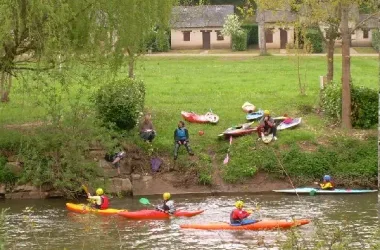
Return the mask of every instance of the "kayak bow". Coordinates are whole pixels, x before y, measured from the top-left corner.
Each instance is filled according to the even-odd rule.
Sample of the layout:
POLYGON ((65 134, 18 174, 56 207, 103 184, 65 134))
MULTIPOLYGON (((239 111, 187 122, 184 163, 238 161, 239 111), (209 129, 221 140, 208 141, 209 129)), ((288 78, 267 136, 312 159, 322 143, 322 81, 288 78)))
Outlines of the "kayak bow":
POLYGON ((66 203, 66 208, 71 211, 73 212, 85 214, 86 213, 95 213, 103 215, 113 215, 123 211, 127 211, 128 210, 123 210, 110 208, 106 209, 99 209, 93 208, 85 204, 78 204, 70 203, 66 203))

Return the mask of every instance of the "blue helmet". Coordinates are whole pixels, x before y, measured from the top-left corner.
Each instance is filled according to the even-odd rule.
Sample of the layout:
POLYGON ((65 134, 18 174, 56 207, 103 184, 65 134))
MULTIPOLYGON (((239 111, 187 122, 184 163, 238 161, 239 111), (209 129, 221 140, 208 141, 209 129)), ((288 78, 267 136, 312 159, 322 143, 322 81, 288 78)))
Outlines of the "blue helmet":
POLYGON ((329 175, 325 175, 323 178, 324 181, 330 181, 331 179, 331 177, 329 175))

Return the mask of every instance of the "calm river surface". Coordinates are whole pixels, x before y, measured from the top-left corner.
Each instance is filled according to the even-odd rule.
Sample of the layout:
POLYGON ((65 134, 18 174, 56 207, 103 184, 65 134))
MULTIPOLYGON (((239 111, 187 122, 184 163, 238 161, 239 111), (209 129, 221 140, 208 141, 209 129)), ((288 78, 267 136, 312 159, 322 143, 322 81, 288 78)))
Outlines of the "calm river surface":
MULTIPOLYGON (((180 229, 179 225, 183 223, 203 223, 221 221, 228 221, 230 212, 236 200, 241 199, 245 201, 247 207, 255 207, 256 202, 261 206, 260 213, 255 214, 257 218, 268 219, 290 219, 292 215, 298 218, 319 218, 322 223, 327 226, 339 226, 344 227, 345 232, 353 237, 352 241, 371 240, 378 227, 377 194, 354 195, 308 196, 301 196, 301 201, 296 196, 272 194, 199 197, 174 197, 177 207, 183 207, 189 210, 201 208, 206 210, 203 214, 190 218, 179 218, 163 221, 132 221, 116 216, 103 216, 75 214, 66 210, 64 200, 6 200, 0 202, 0 208, 10 208, 6 217, 7 241, 7 249, 99 249, 279 249, 279 241, 283 241, 287 231, 258 232, 252 231, 209 231, 180 229), (31 211, 25 211, 25 207, 33 207, 31 211)), ((137 200, 138 198, 111 199, 112 208, 125 208, 132 211, 144 208, 137 200)), ((299 228, 303 236, 307 238, 312 238, 315 231, 316 225, 312 223, 299 228)), ((148 199, 153 203, 158 201, 158 197, 148 199)))

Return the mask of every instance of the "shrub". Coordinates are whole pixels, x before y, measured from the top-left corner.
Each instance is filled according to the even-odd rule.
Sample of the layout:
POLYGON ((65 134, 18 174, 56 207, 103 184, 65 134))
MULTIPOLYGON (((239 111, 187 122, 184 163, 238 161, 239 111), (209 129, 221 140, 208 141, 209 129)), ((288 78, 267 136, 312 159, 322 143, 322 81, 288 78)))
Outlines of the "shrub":
POLYGON ((374 29, 372 32, 372 46, 378 51, 380 51, 380 33, 379 29, 374 29))
POLYGON ((309 42, 311 45, 311 53, 322 53, 323 51, 323 35, 319 28, 309 28, 306 32, 305 36, 308 43, 309 42))
POLYGON ((94 100, 99 117, 107 124, 114 124, 117 128, 122 129, 130 130, 136 126, 140 114, 143 110, 145 97, 145 87, 142 81, 140 81, 129 79, 122 79, 124 80, 115 81, 105 85, 100 88, 95 95, 94 100))
POLYGON ((158 32, 156 34, 155 46, 152 48, 154 48, 153 51, 158 52, 165 52, 169 51, 170 47, 169 40, 170 38, 167 32, 163 30, 158 30, 158 32))
POLYGON ((243 51, 247 50, 247 33, 244 31, 241 32, 236 34, 233 34, 231 38, 232 46, 232 50, 235 51, 243 51))
POLYGON ((4 157, 0 157, 0 183, 9 184, 14 184, 17 180, 18 178, 15 173, 14 174, 8 166, 7 168, 7 159, 4 157))
POLYGON ((252 45, 257 45, 258 43, 258 25, 254 24, 245 24, 240 27, 246 31, 247 35, 247 46, 252 45))
MULTIPOLYGON (((364 87, 358 87, 352 86, 351 89, 352 110, 351 117, 352 123, 354 127, 363 128, 369 128, 378 123, 378 94, 375 90, 364 87)), ((324 108, 327 115, 334 118, 340 120, 341 116, 341 86, 334 83, 330 83, 324 90, 322 94, 322 104, 324 108)))

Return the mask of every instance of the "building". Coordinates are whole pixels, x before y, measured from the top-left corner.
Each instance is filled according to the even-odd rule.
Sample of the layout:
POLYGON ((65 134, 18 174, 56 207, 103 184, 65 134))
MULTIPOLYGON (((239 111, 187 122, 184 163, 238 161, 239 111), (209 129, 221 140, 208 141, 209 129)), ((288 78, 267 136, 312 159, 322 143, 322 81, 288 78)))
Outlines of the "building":
POLYGON ((377 15, 370 17, 370 14, 360 14, 359 17, 358 23, 363 23, 359 28, 355 30, 353 35, 352 36, 352 40, 351 45, 355 47, 367 47, 372 46, 372 33, 374 30, 379 28, 379 21, 380 15, 377 15))
POLYGON ((205 5, 203 6, 177 6, 173 8, 171 22, 171 49, 214 49, 231 48, 231 38, 228 36, 223 36, 221 33, 226 17, 234 14, 234 5, 205 5))

